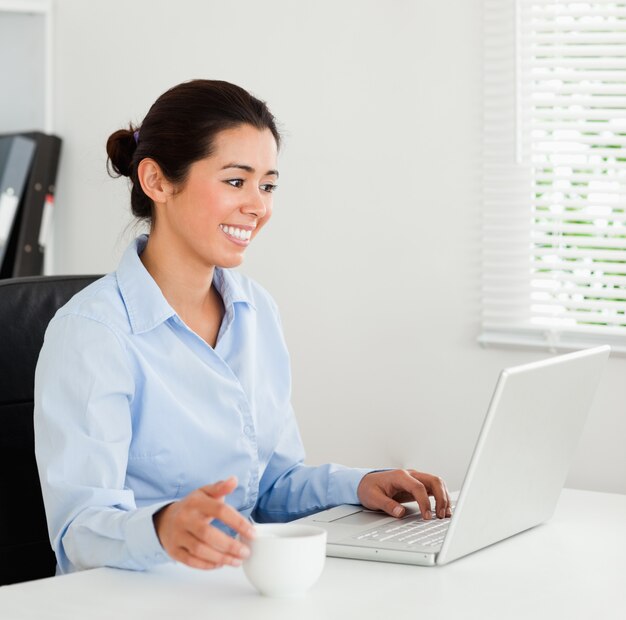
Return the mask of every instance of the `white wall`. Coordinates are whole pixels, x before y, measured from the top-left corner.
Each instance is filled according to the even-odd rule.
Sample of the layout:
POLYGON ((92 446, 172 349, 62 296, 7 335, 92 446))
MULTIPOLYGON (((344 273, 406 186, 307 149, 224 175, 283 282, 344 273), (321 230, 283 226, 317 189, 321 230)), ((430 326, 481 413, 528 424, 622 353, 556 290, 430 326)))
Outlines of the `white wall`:
POLYGON ((44 14, 29 14, 4 11, 0 8, 0 74, 2 81, 0 88, 0 133, 8 133, 36 128, 44 129, 46 124, 45 61, 45 39, 46 27, 44 14))
MULTIPOLYGON (((304 3, 285 0, 223 2, 200 0, 57 0, 55 56, 55 128, 65 141, 57 198, 55 272, 81 273, 112 271, 129 238, 128 194, 124 181, 106 177, 104 143, 111 132, 131 120, 139 122, 159 93, 181 81, 196 77, 221 78, 240 84, 267 101, 282 123, 286 139, 280 162, 281 177, 273 221, 249 251, 244 270, 270 289, 279 303, 292 356, 294 379, 294 403, 311 463, 333 460, 351 465, 412 466, 442 474, 458 489, 500 367, 544 357, 546 352, 482 349, 477 345, 480 275, 481 10, 482 0, 450 0, 444 3, 410 0, 318 0, 304 3)), ((611 360, 568 481, 569 486, 626 493, 624 358, 611 360)))

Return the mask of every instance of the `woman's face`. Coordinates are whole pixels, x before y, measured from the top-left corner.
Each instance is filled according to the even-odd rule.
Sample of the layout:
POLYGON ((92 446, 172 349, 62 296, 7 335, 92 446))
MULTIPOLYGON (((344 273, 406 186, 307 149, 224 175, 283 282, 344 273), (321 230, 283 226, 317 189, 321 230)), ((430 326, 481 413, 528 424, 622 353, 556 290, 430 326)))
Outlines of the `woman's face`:
POLYGON ((188 261, 201 267, 235 267, 243 261, 244 252, 271 216, 273 192, 278 178, 276 141, 269 129, 260 130, 250 125, 242 125, 221 132, 216 136, 212 155, 191 165, 186 182, 170 195, 164 207, 157 212, 154 234, 166 233, 170 244, 175 244, 188 261))

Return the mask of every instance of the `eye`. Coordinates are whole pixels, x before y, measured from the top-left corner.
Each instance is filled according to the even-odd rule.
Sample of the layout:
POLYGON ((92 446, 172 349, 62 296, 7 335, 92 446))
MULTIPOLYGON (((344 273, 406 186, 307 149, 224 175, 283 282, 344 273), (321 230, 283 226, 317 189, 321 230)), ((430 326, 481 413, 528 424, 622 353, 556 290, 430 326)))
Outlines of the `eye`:
POLYGON ((245 180, 237 178, 239 179, 230 179, 225 181, 225 182, 233 187, 238 188, 242 188, 245 180))
POLYGON ((261 190, 270 193, 274 192, 277 189, 278 185, 269 183, 260 186, 261 190))

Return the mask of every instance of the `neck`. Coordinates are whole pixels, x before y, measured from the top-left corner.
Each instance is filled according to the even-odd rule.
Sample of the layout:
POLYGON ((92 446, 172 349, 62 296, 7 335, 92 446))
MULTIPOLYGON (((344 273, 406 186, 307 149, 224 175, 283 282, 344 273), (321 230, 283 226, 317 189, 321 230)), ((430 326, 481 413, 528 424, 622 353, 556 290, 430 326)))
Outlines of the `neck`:
POLYGON ((211 302, 212 296, 218 293, 212 290, 212 284, 215 266, 198 266, 197 262, 182 252, 177 251, 177 244, 166 243, 159 235, 151 233, 147 245, 139 258, 157 284, 168 302, 181 318, 192 316, 202 313, 211 302))

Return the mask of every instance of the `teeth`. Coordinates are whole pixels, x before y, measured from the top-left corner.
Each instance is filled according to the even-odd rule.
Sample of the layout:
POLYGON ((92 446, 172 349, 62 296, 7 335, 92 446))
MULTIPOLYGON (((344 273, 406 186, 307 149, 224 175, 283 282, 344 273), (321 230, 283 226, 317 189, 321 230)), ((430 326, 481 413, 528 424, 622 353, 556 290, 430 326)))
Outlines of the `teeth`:
POLYGON ((250 239, 252 231, 246 230, 241 229, 230 226, 220 225, 223 231, 232 236, 238 239, 246 241, 250 239))

